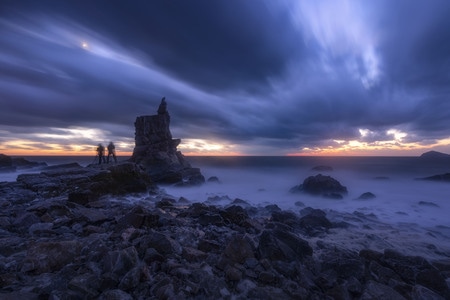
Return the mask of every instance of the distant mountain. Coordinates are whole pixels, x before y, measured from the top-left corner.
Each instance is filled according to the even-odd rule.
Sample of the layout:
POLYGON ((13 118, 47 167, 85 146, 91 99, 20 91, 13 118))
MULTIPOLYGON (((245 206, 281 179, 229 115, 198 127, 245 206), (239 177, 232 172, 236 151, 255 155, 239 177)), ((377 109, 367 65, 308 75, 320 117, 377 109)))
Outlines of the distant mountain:
POLYGON ((450 156, 450 154, 443 153, 436 151, 429 151, 424 153, 419 157, 426 158, 449 158, 450 156))

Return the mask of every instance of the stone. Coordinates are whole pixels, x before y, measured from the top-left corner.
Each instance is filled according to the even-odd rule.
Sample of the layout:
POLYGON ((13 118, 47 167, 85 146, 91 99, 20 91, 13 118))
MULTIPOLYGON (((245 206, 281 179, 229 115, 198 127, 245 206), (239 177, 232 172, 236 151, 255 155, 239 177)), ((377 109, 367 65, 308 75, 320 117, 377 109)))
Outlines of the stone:
POLYGON ((184 185, 198 185, 204 183, 205 179, 198 168, 192 168, 180 151, 177 151, 177 147, 181 141, 180 139, 172 139, 172 135, 169 128, 170 122, 170 116, 167 110, 167 104, 164 97, 158 109, 158 114, 149 116, 140 116, 136 118, 135 125, 135 145, 131 161, 140 164, 147 172, 153 181, 160 183, 184 185))
POLYGON ((122 290, 131 290, 137 287, 140 281, 141 275, 141 267, 138 266, 133 268, 125 274, 123 278, 121 280, 118 287, 122 290))
POLYGON ((153 248, 161 254, 163 255, 174 254, 181 255, 183 250, 179 242, 175 240, 167 235, 158 231, 150 230, 147 235, 140 238, 138 243, 140 250, 144 250, 148 248, 153 248))
POLYGON ((63 241, 59 242, 43 242, 31 243, 28 248, 24 264, 22 267, 22 272, 33 272, 40 275, 41 273, 58 271, 66 265, 71 262, 80 254, 81 248, 81 244, 77 241, 63 241))
POLYGON ((251 226, 248 220, 249 220, 249 216, 247 212, 241 206, 235 205, 231 205, 233 206, 228 207, 224 210, 220 212, 220 214, 224 219, 225 220, 237 225, 245 227, 247 227, 251 226))
POLYGON ((219 178, 215 176, 212 176, 208 178, 207 182, 210 183, 220 183, 220 182, 219 178))
POLYGON ((360 299, 368 300, 371 299, 390 299, 407 300, 403 296, 393 289, 387 285, 381 284, 374 281, 370 280, 366 285, 362 295, 360 299))
POLYGON ((138 228, 145 227, 149 228, 158 226, 160 217, 159 215, 151 213, 142 207, 140 206, 136 206, 132 208, 131 207, 130 211, 118 220, 118 227, 124 229, 130 227, 138 228))
POLYGON ((290 190, 292 193, 296 193, 301 192, 313 195, 316 195, 328 198, 339 199, 347 194, 347 188, 341 185, 340 182, 330 176, 326 176, 319 174, 315 176, 310 176, 305 179, 302 184, 294 187, 290 190))
POLYGON ((138 254, 135 247, 131 246, 122 250, 110 251, 103 257, 102 262, 103 270, 106 272, 110 272, 115 274, 119 276, 123 276, 134 267, 136 266, 139 260, 138 254))
POLYGON ((431 300, 440 300, 449 299, 443 297, 427 288, 420 285, 415 285, 412 290, 411 297, 411 299, 418 300, 424 299, 431 300))
POLYGON ((129 294, 119 289, 114 289, 112 290, 108 290, 104 292, 100 295, 99 300, 133 300, 133 297, 129 294))
POLYGON ((259 255, 263 258, 267 258, 271 260, 282 260, 286 261, 301 260, 307 256, 312 256, 313 251, 309 244, 304 240, 287 231, 279 230, 264 230, 260 237, 258 248, 259 255))
POLYGON ((253 248, 250 242, 242 235, 237 235, 232 237, 225 249, 223 254, 234 262, 242 264, 248 259, 255 257, 253 248))
POLYGON ((356 199, 361 200, 367 200, 376 198, 375 194, 374 194, 370 192, 366 192, 362 194, 356 199))

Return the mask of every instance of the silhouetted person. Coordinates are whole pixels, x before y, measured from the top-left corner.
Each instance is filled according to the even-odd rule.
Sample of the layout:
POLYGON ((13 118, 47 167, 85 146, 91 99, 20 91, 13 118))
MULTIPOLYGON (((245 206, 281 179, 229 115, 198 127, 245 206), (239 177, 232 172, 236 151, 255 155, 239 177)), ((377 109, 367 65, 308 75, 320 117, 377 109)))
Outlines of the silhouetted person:
POLYGON ((97 153, 97 154, 99 158, 99 160, 98 164, 100 164, 105 161, 104 154, 105 156, 105 149, 103 145, 102 144, 98 144, 97 151, 96 149, 97 153))
POLYGON ((108 146, 107 147, 108 152, 107 159, 107 163, 109 163, 110 156, 112 155, 115 162, 116 164, 117 162, 115 150, 115 144, 114 146, 113 142, 110 142, 108 146))

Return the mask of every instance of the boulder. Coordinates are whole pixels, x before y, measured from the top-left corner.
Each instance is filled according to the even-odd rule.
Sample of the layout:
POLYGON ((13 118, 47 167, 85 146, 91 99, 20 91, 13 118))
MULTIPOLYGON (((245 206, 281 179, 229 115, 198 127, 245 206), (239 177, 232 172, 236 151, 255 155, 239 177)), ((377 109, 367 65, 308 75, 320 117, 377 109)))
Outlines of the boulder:
POLYGON ((54 272, 59 270, 74 260, 80 253, 82 244, 77 241, 61 241, 59 242, 43 242, 31 243, 28 248, 26 257, 21 272, 32 272, 38 274, 49 272, 54 272))
POLYGON ((362 194, 356 199, 359 200, 367 200, 376 198, 375 194, 374 194, 370 192, 366 192, 362 194))
POLYGON ((330 176, 325 176, 321 174, 317 174, 319 175, 309 177, 304 180, 303 184, 293 187, 290 191, 294 193, 301 192, 313 195, 316 195, 328 198, 341 199, 343 195, 347 194, 347 189, 344 185, 343 187, 340 182, 330 176))
POLYGON ((297 260, 303 260, 306 256, 312 256, 313 250, 307 241, 300 238, 294 234, 286 230, 278 229, 272 230, 264 230, 261 235, 258 247, 258 251, 261 258, 266 258, 272 260, 292 261, 297 260))
POLYGON ((169 128, 170 122, 170 116, 167 110, 167 104, 164 97, 157 111, 157 115, 145 116, 140 116, 136 118, 135 125, 135 147, 130 161, 141 164, 153 180, 158 183, 185 185, 198 185, 204 183, 205 179, 198 168, 193 168, 177 148, 181 141, 180 139, 173 139, 169 128))

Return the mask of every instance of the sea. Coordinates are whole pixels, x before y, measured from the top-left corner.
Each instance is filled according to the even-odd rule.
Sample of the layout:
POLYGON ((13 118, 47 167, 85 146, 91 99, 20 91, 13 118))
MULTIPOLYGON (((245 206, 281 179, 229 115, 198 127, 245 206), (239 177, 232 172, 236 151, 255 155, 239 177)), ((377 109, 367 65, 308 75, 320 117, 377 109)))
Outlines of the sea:
MULTIPOLYGON (((282 209, 297 212, 305 207, 309 207, 351 213, 356 212, 376 216, 380 221, 395 224, 412 224, 428 227, 450 228, 450 182, 439 182, 420 180, 422 178, 439 174, 450 173, 450 158, 398 157, 374 157, 270 156, 188 156, 187 159, 193 167, 199 167, 206 179, 215 176, 220 182, 209 182, 197 187, 188 187, 162 186, 165 192, 177 199, 183 197, 192 202, 204 202, 216 205, 229 204, 230 200, 241 199, 255 206, 277 205, 282 209), (307 177, 319 174, 332 176, 348 189, 348 195, 341 199, 329 199, 301 194, 290 194, 291 188, 302 183, 307 177), (373 193, 376 197, 372 199, 362 200, 357 198, 362 194, 368 192, 373 193), (332 167, 330 171, 317 171, 313 169, 318 166, 332 167)), ((30 156, 25 158, 31 161, 45 162, 49 165, 53 165, 76 162, 83 166, 96 162, 95 157, 77 156, 30 156)), ((15 181, 19 173, 39 172, 39 170, 19 170, 12 173, 0 173, 0 181, 15 181)), ((126 161, 129 157, 118 157, 119 161, 126 161)))

